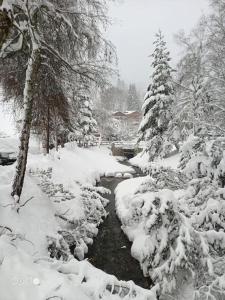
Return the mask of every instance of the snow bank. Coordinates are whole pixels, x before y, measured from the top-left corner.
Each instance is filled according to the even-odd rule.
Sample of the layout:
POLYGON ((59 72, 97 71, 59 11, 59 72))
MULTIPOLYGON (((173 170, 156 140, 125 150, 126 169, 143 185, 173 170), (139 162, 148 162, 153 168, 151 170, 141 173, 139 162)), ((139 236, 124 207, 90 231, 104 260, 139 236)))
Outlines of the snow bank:
POLYGON ((193 300, 194 293, 193 282, 189 282, 188 287, 184 287, 187 283, 183 278, 188 278, 185 266, 187 262, 187 256, 191 255, 192 250, 186 249, 187 244, 191 245, 193 242, 192 237, 194 234, 190 227, 186 218, 182 219, 177 208, 177 198, 180 193, 167 189, 157 189, 155 182, 150 176, 147 176, 128 180, 119 184, 116 190, 116 206, 117 212, 122 224, 122 229, 132 243, 131 252, 132 256, 138 260, 145 276, 150 276, 156 285, 155 287, 160 295, 164 295, 171 294, 175 289, 178 293, 182 290, 182 294, 175 298, 180 300, 184 299, 183 294, 184 288, 188 290, 189 299, 193 300))
POLYGON ((119 217, 122 222, 122 224, 126 223, 127 219, 131 218, 130 213, 130 209, 132 206, 132 202, 133 204, 132 198, 135 193, 143 182, 145 182, 148 177, 149 176, 145 177, 139 177, 126 180, 120 183, 117 187, 115 191, 116 195, 116 207, 117 213, 119 217))
POLYGON ((125 174, 132 172, 131 168, 119 164, 115 158, 109 156, 106 149, 93 149, 89 150, 76 148, 67 145, 66 149, 61 149, 59 153, 53 152, 47 156, 36 154, 36 150, 29 154, 28 166, 23 193, 21 199, 21 206, 17 214, 10 192, 15 166, 0 167, 0 300, 27 300, 60 299, 92 300, 97 299, 110 300, 118 300, 126 296, 127 299, 148 300, 155 300, 154 294, 136 286, 131 282, 120 282, 116 278, 98 270, 85 261, 79 262, 71 256, 69 249, 70 243, 75 243, 75 254, 82 259, 87 249, 87 245, 93 242, 93 238, 98 232, 97 227, 106 215, 104 208, 107 202, 101 195, 106 192, 103 188, 97 188, 93 186, 99 178, 109 172, 125 174))
MULTIPOLYGON (((12 209, 13 205, 12 199, 10 195, 12 178, 13 179, 15 166, 10 166, 6 167, 0 166, 0 204, 3 209, 0 210, 0 216, 1 224, 10 228, 14 231, 25 237, 30 242, 18 241, 19 245, 30 254, 46 255, 48 246, 46 237, 50 237, 57 240, 59 230, 68 226, 66 220, 74 224, 78 224, 85 233, 83 237, 78 237, 84 252, 81 256, 87 251, 86 244, 92 243, 92 237, 97 234, 97 227, 106 215, 104 208, 107 202, 100 194, 107 191, 99 189, 94 190, 94 185, 101 177, 110 172, 115 175, 118 172, 126 174, 133 170, 129 167, 123 166, 117 162, 115 158, 109 155, 107 149, 96 149, 87 150, 67 145, 66 149, 61 149, 59 153, 53 152, 47 156, 40 154, 29 154, 27 172, 25 179, 25 184, 21 200, 21 205, 30 199, 24 207, 22 207, 19 215, 12 209), (87 218, 92 218, 94 223, 86 222, 87 218), (55 216, 64 216, 60 220, 55 216)), ((4 147, 9 146, 8 139, 5 140, 4 147)), ((77 236, 79 233, 73 233, 77 236)))
POLYGON ((73 182, 77 180, 82 183, 87 183, 94 184, 99 181, 101 176, 114 176, 118 173, 133 173, 133 169, 130 167, 122 165, 118 162, 115 157, 109 155, 109 150, 106 148, 97 148, 85 149, 77 147, 72 143, 66 145, 66 148, 60 150, 58 153, 53 151, 49 156, 39 155, 30 155, 28 164, 30 169, 38 169, 40 166, 44 169, 53 168, 53 180, 58 183, 59 182, 64 184, 67 186, 73 182))
MULTIPOLYGON (((139 153, 138 155, 131 159, 130 158, 130 162, 131 164, 140 168, 143 170, 145 170, 149 168, 151 164, 151 162, 149 162, 149 157, 148 153, 144 151, 144 152, 139 153)), ((180 159, 180 153, 173 155, 165 159, 158 159, 153 163, 155 163, 159 166, 166 167, 170 167, 173 169, 177 169, 179 165, 180 159)))
MULTIPOLYGON (((197 138, 190 138, 182 150, 180 166, 184 172, 177 169, 179 158, 178 154, 163 161, 156 161, 148 165, 149 176, 127 180, 119 184, 116 190, 116 203, 117 213, 122 223, 122 229, 132 243, 131 252, 132 256, 138 260, 145 275, 149 275, 158 286, 158 291, 161 295, 161 299, 205 299, 209 298, 216 299, 223 299, 225 294, 223 285, 225 265, 223 250, 225 246, 225 219, 224 215, 225 211, 224 199, 225 195, 224 180, 225 176, 224 165, 224 140, 217 140, 209 143, 197 138)), ((140 165, 137 156, 134 161, 140 165)))
POLYGON ((55 210, 52 203, 49 199, 47 195, 45 195, 37 185, 35 179, 28 175, 25 178, 24 190, 21 199, 21 204, 25 203, 29 199, 31 199, 25 206, 20 209, 19 215, 13 208, 14 204, 10 195, 11 187, 11 182, 14 175, 14 166, 10 166, 6 167, 0 166, 0 226, 6 226, 12 230, 19 237, 16 241, 16 245, 31 255, 35 255, 40 256, 48 254, 46 236, 50 236, 54 237, 58 235, 59 226, 54 216, 55 210))
POLYGON ((0 296, 0 300, 27 300, 31 299, 36 300, 50 299, 83 300, 96 300, 100 299, 107 300, 118 300, 126 296, 126 299, 147 300, 154 300, 156 299, 153 293, 136 286, 132 282, 128 283, 118 281, 114 276, 108 275, 92 266, 87 261, 79 262, 72 257, 66 262, 58 261, 45 258, 35 259, 20 249, 15 247, 10 236, 4 235, 0 237, 0 288, 1 292, 0 296))
POLYGON ((138 154, 133 158, 128 161, 133 165, 138 167, 142 169, 145 169, 149 164, 149 157, 147 153, 148 152, 143 151, 138 154))

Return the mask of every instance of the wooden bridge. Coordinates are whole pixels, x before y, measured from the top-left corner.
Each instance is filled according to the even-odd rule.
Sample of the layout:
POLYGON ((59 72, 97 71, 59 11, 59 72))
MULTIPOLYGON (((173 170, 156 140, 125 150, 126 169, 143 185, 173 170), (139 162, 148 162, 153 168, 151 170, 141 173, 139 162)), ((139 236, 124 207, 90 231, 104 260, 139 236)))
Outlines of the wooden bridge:
POLYGON ((111 149, 113 157, 114 156, 121 156, 125 157, 129 159, 132 158, 140 152, 142 151, 142 148, 139 146, 134 142, 128 142, 130 143, 124 142, 113 142, 111 145, 111 149))

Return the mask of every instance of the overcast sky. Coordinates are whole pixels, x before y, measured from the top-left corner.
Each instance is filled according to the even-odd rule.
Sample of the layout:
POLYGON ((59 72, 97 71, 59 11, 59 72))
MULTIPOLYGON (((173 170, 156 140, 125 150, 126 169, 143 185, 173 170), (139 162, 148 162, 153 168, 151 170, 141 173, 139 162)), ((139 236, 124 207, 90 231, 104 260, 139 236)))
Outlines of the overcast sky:
MULTIPOLYGON (((165 36, 174 64, 178 58, 179 49, 174 40, 174 34, 183 29, 188 32, 197 22, 201 14, 208 11, 208 0, 116 0, 110 7, 109 12, 114 24, 109 30, 107 34, 108 38, 114 43, 117 48, 119 61, 119 67, 121 75, 121 79, 123 79, 128 83, 136 83, 142 93, 144 93, 148 84, 150 73, 150 65, 151 61, 149 57, 153 50, 152 44, 154 40, 155 33, 161 28, 165 36)), ((0 105, 0 131, 4 131, 8 133, 13 133, 12 122, 7 114, 3 112, 0 105)))
POLYGON ((183 29, 188 33, 198 21, 201 15, 209 10, 208 0, 116 0, 110 7, 110 16, 113 20, 113 25, 108 31, 109 38, 115 45, 117 49, 119 61, 119 67, 121 75, 121 79, 123 79, 128 83, 136 83, 141 89, 145 89, 148 84, 148 79, 150 75, 150 65, 151 61, 149 57, 153 50, 154 34, 160 29, 163 31, 174 63, 178 60, 178 54, 180 51, 174 40, 174 34, 183 29))

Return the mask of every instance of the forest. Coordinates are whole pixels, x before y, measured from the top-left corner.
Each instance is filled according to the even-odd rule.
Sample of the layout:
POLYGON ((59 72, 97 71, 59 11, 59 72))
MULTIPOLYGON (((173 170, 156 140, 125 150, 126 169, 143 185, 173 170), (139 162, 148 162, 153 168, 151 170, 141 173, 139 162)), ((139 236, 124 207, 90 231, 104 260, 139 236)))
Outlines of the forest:
POLYGON ((208 0, 209 10, 201 14, 197 23, 189 32, 177 29, 174 33, 175 43, 181 54, 175 59, 163 30, 156 31, 148 63, 145 67, 148 73, 146 91, 135 81, 125 79, 120 75, 118 49, 106 32, 112 24, 110 13, 110 0, 0 0, 0 106, 5 107, 13 122, 15 135, 0 129, 0 300, 92 300, 117 300, 121 299, 154 300, 225 300, 225 98, 225 0, 208 0))

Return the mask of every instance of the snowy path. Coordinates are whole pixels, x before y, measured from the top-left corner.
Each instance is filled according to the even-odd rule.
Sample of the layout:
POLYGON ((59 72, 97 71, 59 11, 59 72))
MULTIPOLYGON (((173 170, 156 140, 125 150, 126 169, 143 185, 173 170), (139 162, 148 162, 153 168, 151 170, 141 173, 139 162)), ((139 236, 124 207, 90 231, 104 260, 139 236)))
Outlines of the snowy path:
POLYGON ((101 183, 102 186, 111 190, 111 195, 107 195, 107 197, 110 201, 107 207, 107 211, 109 212, 109 215, 100 228, 97 236, 95 240, 93 245, 89 247, 89 251, 87 257, 93 265, 102 270, 108 273, 116 276, 119 280, 123 280, 127 281, 132 280, 136 284, 142 287, 147 288, 152 284, 149 278, 144 278, 142 271, 139 264, 137 260, 132 257, 130 252, 131 244, 128 240, 121 229, 121 224, 116 214, 115 207, 115 198, 114 191, 118 184, 123 181, 123 179, 115 178, 102 178, 101 183))

